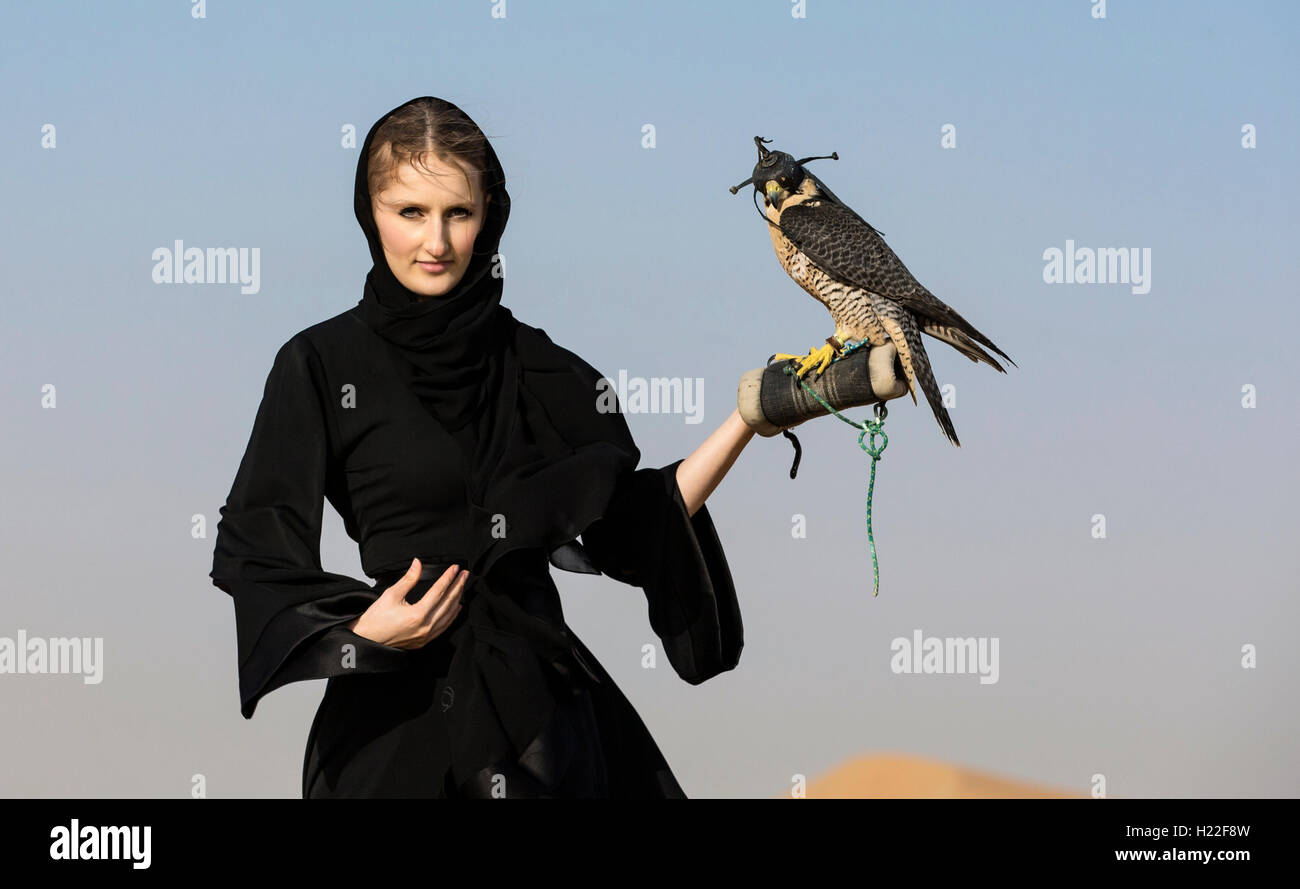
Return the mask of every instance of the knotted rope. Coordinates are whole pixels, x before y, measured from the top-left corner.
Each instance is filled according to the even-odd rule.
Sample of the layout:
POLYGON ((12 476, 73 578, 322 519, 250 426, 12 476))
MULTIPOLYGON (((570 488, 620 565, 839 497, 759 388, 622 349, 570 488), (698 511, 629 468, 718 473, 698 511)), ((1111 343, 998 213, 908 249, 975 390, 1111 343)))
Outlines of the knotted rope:
MULTIPOLYGON (((873 565, 874 587, 873 597, 879 594, 879 570, 872 523, 872 506, 877 464, 888 444, 888 438, 882 428, 887 415, 887 409, 882 401, 874 405, 875 418, 856 422, 843 415, 828 403, 801 379, 796 375, 799 384, 833 415, 852 426, 861 430, 858 437, 859 447, 872 458, 866 508, 867 533, 873 565), (882 440, 877 447, 875 440, 878 435, 882 440), (869 434, 869 439, 864 441, 869 434)), ((795 477, 801 454, 801 448, 796 437, 788 430, 783 430, 783 435, 790 439, 795 448, 795 458, 790 471, 791 479, 795 477)), ((848 346, 834 360, 838 360, 860 346, 866 341, 859 341, 848 346)), ((796 374, 791 362, 787 362, 783 369, 785 374, 796 374)))

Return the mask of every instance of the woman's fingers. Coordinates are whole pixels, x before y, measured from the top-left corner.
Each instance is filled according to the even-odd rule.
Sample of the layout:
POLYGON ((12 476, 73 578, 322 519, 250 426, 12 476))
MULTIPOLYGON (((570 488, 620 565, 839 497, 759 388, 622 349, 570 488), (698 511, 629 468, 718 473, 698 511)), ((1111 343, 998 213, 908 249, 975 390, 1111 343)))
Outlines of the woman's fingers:
POLYGON ((419 600, 413 604, 421 610, 417 613, 421 619, 427 618, 443 600, 449 590, 455 587, 460 577, 468 574, 467 569, 461 569, 458 565, 454 564, 449 566, 439 578, 435 580, 431 586, 419 600))
POLYGON ((380 595, 401 600, 420 578, 422 566, 418 558, 413 558, 412 563, 404 574, 380 595))
POLYGON ((457 616, 461 607, 461 595, 470 574, 460 570, 458 565, 450 565, 419 601, 406 602, 406 596, 419 580, 422 572, 420 560, 415 558, 406 572, 380 595, 360 617, 348 624, 349 629, 366 638, 398 648, 408 649, 419 648, 441 633, 457 616))
POLYGON ((464 570, 449 584, 444 584, 445 574, 423 598, 419 604, 430 603, 423 616, 422 626, 429 627, 431 639, 443 631, 460 611, 463 593, 469 577, 469 570, 464 570))
MULTIPOLYGON (((462 596, 470 573, 455 564, 449 565, 419 600, 412 603, 406 600, 407 595, 420 580, 422 565, 419 559, 415 558, 406 572, 380 595, 380 599, 373 603, 368 611, 375 613, 370 623, 378 622, 383 629, 374 631, 385 638, 378 640, 400 648, 416 648, 421 647, 443 632, 460 613, 462 596)), ((360 617, 353 625, 354 632, 363 621, 360 617)))

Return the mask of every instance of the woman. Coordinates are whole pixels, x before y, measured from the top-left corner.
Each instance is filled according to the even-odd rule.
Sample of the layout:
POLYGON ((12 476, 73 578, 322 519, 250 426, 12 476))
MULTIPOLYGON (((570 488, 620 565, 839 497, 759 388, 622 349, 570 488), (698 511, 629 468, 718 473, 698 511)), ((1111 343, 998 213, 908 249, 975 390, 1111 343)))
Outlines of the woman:
POLYGON ((357 306, 294 335, 276 354, 247 448, 218 525, 211 580, 235 600, 242 714, 250 719, 261 696, 291 681, 329 678, 306 745, 303 797, 682 797, 686 796, 637 713, 590 651, 567 627, 549 567, 606 575, 645 590, 650 622, 677 674, 694 685, 736 666, 743 643, 737 595, 705 501, 753 434, 778 431, 771 424, 751 425, 737 411, 690 456, 662 468, 636 469, 640 456, 621 413, 604 408, 597 370, 500 306, 503 279, 497 249, 511 208, 502 166, 480 130, 456 105, 425 96, 391 110, 370 129, 358 159, 354 208, 375 260, 357 306), (321 569, 319 540, 324 499, 337 509, 375 586, 321 569))

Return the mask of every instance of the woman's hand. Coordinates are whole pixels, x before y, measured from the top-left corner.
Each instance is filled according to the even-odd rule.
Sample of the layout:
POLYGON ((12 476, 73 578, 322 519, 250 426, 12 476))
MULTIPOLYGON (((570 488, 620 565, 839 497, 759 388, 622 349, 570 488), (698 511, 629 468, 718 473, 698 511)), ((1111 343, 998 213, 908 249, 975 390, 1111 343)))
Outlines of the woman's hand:
POLYGON ((470 573, 452 564, 418 602, 411 604, 404 599, 421 577, 421 564, 417 558, 413 560, 406 574, 383 592, 348 628, 358 635, 379 643, 402 649, 414 649, 422 647, 445 631, 456 618, 461 609, 462 593, 470 573))

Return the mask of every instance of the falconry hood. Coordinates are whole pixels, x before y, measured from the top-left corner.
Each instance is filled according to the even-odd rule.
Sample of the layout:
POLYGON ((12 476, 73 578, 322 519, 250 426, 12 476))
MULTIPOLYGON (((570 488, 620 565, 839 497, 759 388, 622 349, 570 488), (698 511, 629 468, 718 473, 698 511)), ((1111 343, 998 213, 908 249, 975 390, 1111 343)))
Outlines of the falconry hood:
POLYGON ((749 179, 729 189, 732 194, 736 194, 740 188, 752 183, 756 193, 763 193, 765 202, 769 203, 772 195, 779 192, 792 193, 799 188, 805 177, 811 178, 821 193, 836 203, 843 203, 814 175, 802 166, 815 159, 839 159, 836 151, 827 156, 812 156, 797 160, 788 152, 768 150, 763 143, 772 141, 756 135, 754 139, 758 152, 758 160, 749 179))

